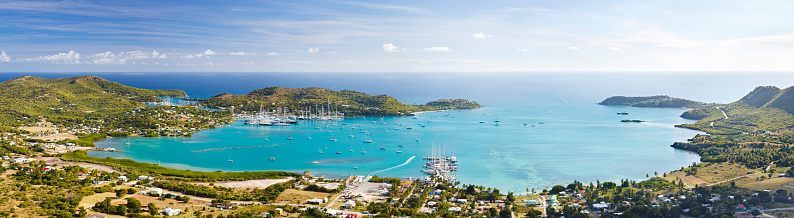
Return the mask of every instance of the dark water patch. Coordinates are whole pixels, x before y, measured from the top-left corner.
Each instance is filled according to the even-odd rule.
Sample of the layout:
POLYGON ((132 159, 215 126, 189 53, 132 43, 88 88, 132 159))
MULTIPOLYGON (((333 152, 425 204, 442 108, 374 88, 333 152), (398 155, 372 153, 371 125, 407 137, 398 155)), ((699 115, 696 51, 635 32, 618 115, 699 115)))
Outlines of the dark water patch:
POLYGON ((315 164, 359 164, 376 162, 381 160, 385 158, 375 157, 363 157, 361 158, 340 158, 324 159, 316 160, 308 162, 306 163, 315 164))
POLYGON ((204 152, 215 151, 228 150, 247 149, 255 148, 270 147, 275 147, 285 145, 284 143, 280 143, 278 144, 260 145, 248 146, 244 146, 226 147, 212 148, 202 149, 192 150, 189 152, 204 152))

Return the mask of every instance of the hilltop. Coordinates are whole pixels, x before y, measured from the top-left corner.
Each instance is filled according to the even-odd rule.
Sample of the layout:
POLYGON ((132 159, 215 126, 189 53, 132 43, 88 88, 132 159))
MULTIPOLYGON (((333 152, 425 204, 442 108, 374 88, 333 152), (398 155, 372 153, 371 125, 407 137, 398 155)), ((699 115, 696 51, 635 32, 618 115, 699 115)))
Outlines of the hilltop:
POLYGON ((186 96, 185 91, 175 90, 149 90, 126 86, 116 82, 112 82, 96 76, 83 76, 68 78, 47 79, 29 76, 25 76, 5 81, 0 83, 0 119, 5 124, 10 124, 14 121, 25 117, 32 118, 44 117, 53 120, 72 120, 81 118, 90 113, 106 114, 111 113, 117 113, 137 107, 143 106, 142 102, 159 100, 154 96, 170 96, 177 97, 186 96))
POLYGON ((761 86, 756 88, 742 98, 729 104, 722 105, 718 105, 691 110, 684 113, 681 117, 700 120, 696 123, 679 125, 683 127, 705 131, 714 134, 734 134, 786 130, 794 127, 794 87, 783 89, 771 86, 761 86))
POLYGON ((613 96, 606 99, 599 103, 599 105, 619 106, 640 107, 665 108, 695 108, 704 107, 705 103, 696 101, 679 98, 670 97, 665 95, 658 95, 656 96, 635 97, 619 96, 613 96))
POLYGON ((361 92, 349 90, 338 91, 315 87, 305 88, 267 87, 269 88, 258 89, 243 95, 237 95, 222 93, 206 99, 199 99, 202 105, 213 108, 227 108, 235 105, 235 111, 258 111, 261 105, 272 111, 277 107, 287 107, 294 110, 305 110, 323 107, 330 107, 348 116, 402 116, 409 115, 415 112, 454 109, 471 109, 483 107, 474 101, 463 99, 444 99, 433 101, 420 105, 413 105, 405 104, 388 95, 371 95, 361 92))

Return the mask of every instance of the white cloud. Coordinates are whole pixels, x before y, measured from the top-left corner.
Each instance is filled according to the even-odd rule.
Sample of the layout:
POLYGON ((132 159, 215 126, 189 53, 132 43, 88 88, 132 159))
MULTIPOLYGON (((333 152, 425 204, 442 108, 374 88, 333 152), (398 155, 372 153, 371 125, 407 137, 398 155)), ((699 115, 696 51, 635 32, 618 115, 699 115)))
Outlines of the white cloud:
POLYGON ((165 54, 162 54, 156 58, 163 59, 167 58, 167 55, 165 54))
POLYGON ((491 35, 487 35, 482 32, 478 33, 474 33, 472 37, 476 39, 480 39, 493 37, 491 35))
POLYGON ((397 52, 404 51, 407 49, 403 48, 402 49, 398 46, 396 46, 392 43, 384 43, 383 45, 382 43, 383 49, 386 52, 397 52))
POLYGON ((206 56, 214 55, 218 54, 216 52, 212 51, 209 49, 207 50, 202 54, 206 56))
POLYGON ((621 49, 617 47, 610 47, 609 50, 613 51, 617 51, 621 49))
POLYGON ((189 54, 186 55, 182 57, 185 58, 191 59, 196 57, 192 56, 194 55, 189 54))
POLYGON ((319 52, 319 47, 312 47, 308 49, 307 52, 310 53, 315 53, 319 52))
MULTIPOLYGON (((88 56, 89 63, 98 64, 125 64, 127 60, 126 59, 121 57, 121 56, 125 54, 125 53, 120 53, 119 55, 113 54, 113 53, 109 51, 104 53, 100 53, 88 56)), ((134 58, 132 59, 140 59, 139 56, 133 56, 134 58)), ((128 52, 126 53, 126 54, 130 53, 128 52)))
POLYGON ((50 62, 58 64, 73 64, 80 63, 80 54, 72 50, 67 53, 59 53, 54 55, 42 56, 41 56, 37 58, 30 58, 24 60, 26 61, 31 61, 50 62))
POLYGON ((526 52, 529 50, 525 48, 517 48, 516 50, 520 52, 526 52))
POLYGON ((10 62, 11 59, 10 58, 3 49, 0 54, 0 62, 10 62))
POLYGON ((573 50, 579 50, 580 48, 575 46, 571 46, 569 47, 568 48, 568 49, 573 50))
POLYGON ((231 52, 230 55, 244 56, 247 55, 256 55, 256 53, 250 52, 241 51, 237 52, 231 52))
POLYGON ((279 55, 279 53, 275 52, 268 52, 270 53, 266 53, 265 55, 272 56, 279 55))
POLYGON ((447 52, 451 51, 451 49, 447 47, 435 46, 437 47, 424 48, 423 51, 441 52, 447 52))

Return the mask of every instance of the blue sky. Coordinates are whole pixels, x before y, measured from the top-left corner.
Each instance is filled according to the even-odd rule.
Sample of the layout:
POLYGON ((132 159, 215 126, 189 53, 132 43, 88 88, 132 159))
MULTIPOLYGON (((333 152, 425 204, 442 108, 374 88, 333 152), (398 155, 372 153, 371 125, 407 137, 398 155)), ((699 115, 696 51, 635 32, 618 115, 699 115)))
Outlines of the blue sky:
POLYGON ((794 63, 794 1, 749 1, 677 0, 647 1, 480 1, 347 1, 343 0, 309 1, 9 1, 0 1, 0 72, 114 72, 182 71, 221 72, 390 72, 617 71, 793 71, 794 63))

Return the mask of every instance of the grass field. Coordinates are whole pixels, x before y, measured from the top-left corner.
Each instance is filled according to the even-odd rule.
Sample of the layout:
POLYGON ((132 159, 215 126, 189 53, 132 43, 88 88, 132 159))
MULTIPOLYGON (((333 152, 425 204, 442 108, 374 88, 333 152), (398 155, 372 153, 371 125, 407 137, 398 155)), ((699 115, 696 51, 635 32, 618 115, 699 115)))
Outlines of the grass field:
POLYGON ((767 179, 759 181, 749 181, 741 186, 754 190, 759 191, 768 189, 773 191, 780 189, 784 189, 790 192, 794 192, 794 188, 787 186, 783 186, 794 182, 794 178, 788 178, 784 177, 778 178, 767 179))
POLYGON ((322 199, 328 197, 331 201, 331 195, 327 193, 304 191, 292 189, 287 189, 279 195, 276 202, 283 203, 297 203, 295 204, 305 203, 307 200, 315 198, 322 199))

